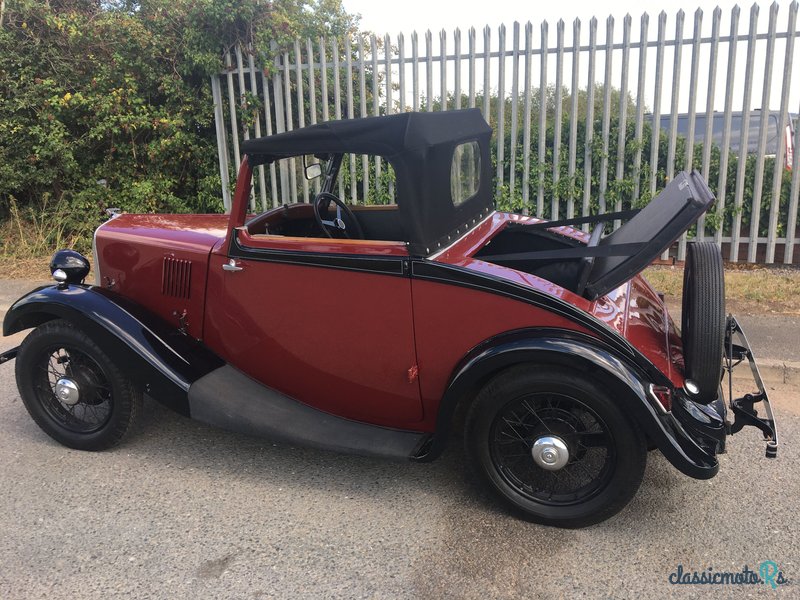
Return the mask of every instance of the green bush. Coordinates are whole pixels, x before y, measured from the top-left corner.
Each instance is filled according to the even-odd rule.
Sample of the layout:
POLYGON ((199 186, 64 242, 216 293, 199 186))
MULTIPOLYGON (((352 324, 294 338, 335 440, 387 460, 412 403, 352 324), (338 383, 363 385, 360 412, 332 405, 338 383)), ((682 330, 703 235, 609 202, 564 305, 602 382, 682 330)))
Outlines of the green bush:
POLYGON ((340 35, 354 29, 355 20, 344 11, 339 0, 143 0, 139 2, 98 0, 8 0, 0 37, 0 175, 0 221, 10 219, 12 206, 19 208, 18 216, 47 214, 58 221, 57 229, 77 235, 78 244, 86 244, 105 207, 114 206, 133 212, 213 212, 222 210, 216 143, 209 77, 222 70, 224 51, 238 44, 251 44, 260 52, 259 63, 268 65, 270 42, 285 46, 297 36, 340 35))
MULTIPOLYGON (((0 222, 10 222, 12 207, 16 218, 31 221, 47 214, 62 238, 86 245, 105 208, 113 205, 132 212, 213 212, 222 210, 210 77, 222 70, 224 51, 242 44, 257 48, 257 64, 272 65, 271 47, 292 48, 296 38, 338 37, 355 31, 356 19, 346 13, 338 0, 52 0, 7 0, 0 40, 0 222)), ((558 198, 561 216, 565 216, 569 197, 580 213, 585 179, 591 182, 590 210, 598 211, 602 152, 601 127, 603 92, 601 84, 595 90, 591 170, 585 163, 587 90, 578 90, 576 172, 568 177, 567 149, 571 100, 569 90, 562 90, 561 155, 558 179, 553 176, 555 88, 548 89, 542 100, 537 90, 532 93, 528 206, 522 206, 523 130, 518 127, 515 160, 511 165, 511 98, 504 99, 505 182, 514 171, 517 189, 502 188, 498 203, 502 209, 535 212, 540 173, 543 180, 546 215, 550 215, 550 202, 558 198), (538 161, 539 135, 545 135, 547 151, 543 164, 538 161), (542 106, 547 112, 547 130, 539 132, 538 115, 542 106)), ((607 210, 640 206, 650 200, 649 177, 655 172, 658 191, 667 183, 667 136, 663 130, 658 138, 658 163, 650 165, 651 127, 645 122, 640 141, 634 142, 635 103, 628 98, 623 179, 615 180, 620 101, 619 90, 612 90, 606 200, 607 210), (642 151, 638 174, 633 170, 637 149, 642 151)), ((712 208, 706 220, 709 231, 721 227, 727 234, 733 221, 737 156, 729 159, 725 211, 720 218, 712 208)), ((747 156, 742 214, 743 231, 749 231, 756 157, 747 156)), ((766 159, 759 231, 764 236, 768 227, 774 159, 766 159)), ((713 147, 708 182, 716 193, 720 163, 719 147, 713 147)), ((387 202, 392 173, 384 168, 382 194, 371 193, 368 202, 387 202)), ((675 156, 675 172, 685 165, 686 141, 678 138, 675 156)), ((785 172, 780 201, 781 215, 788 209, 789 173, 785 172)), ((239 120, 244 124, 261 105, 253 96, 239 120)), ((693 164, 699 168, 703 146, 695 144, 693 164)), ((491 97, 491 119, 497 118, 498 97, 491 97)), ((344 171, 344 187, 350 186, 348 169, 344 171)), ((360 186, 361 172, 357 168, 354 183, 360 186)), ((434 99, 434 110, 438 110, 442 99, 434 99)), ((519 97, 521 126, 523 104, 519 97)), ((371 182, 376 175, 371 163, 371 182)))

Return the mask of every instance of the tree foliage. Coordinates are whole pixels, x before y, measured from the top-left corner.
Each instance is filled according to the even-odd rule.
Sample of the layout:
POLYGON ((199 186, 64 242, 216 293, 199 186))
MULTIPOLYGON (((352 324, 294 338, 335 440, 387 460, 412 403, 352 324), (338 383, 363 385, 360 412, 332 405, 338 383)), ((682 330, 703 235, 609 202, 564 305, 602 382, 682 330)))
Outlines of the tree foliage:
POLYGON ((209 76, 222 70, 224 52, 238 44, 254 47, 261 64, 270 64, 271 48, 288 44, 298 36, 342 35, 355 29, 356 20, 345 12, 340 0, 85 0, 9 0, 0 34, 0 183, 0 219, 7 217, 12 205, 37 212, 44 204, 66 218, 68 230, 82 232, 99 221, 104 207, 117 206, 129 211, 221 211, 220 187, 209 76))
MULTIPOLYGON (((357 18, 345 13, 340 0, 8 0, 0 35, 0 221, 11 215, 39 215, 45 210, 61 219, 53 230, 88 240, 105 207, 116 206, 132 212, 169 211, 218 211, 222 209, 209 76, 222 72, 224 52, 238 46, 255 48, 257 64, 271 66, 276 53, 293 51, 295 39, 324 36, 355 61, 358 53, 339 38, 355 32, 357 18)), ((499 199, 501 209, 535 211, 541 181, 545 215, 550 216, 551 201, 557 200, 563 217, 571 200, 577 213, 581 212, 584 186, 589 185, 590 211, 599 210, 602 159, 607 158, 606 210, 640 206, 649 201, 651 175, 659 191, 667 182, 668 139, 664 130, 655 138, 648 118, 637 141, 634 133, 635 102, 612 89, 608 148, 602 142, 603 88, 599 84, 594 91, 593 137, 587 136, 588 91, 577 90, 575 171, 569 174, 569 149, 572 100, 569 89, 561 90, 561 123, 555 124, 556 90, 532 91, 530 102, 528 204, 523 206, 524 96, 518 97, 516 139, 512 140, 512 100, 506 96, 503 107, 504 182, 514 173, 515 188, 502 187, 499 199), (616 175, 621 99, 627 108, 622 176, 616 175), (559 168, 554 170, 555 127, 560 128, 559 168), (539 131, 539 113, 546 110, 547 129, 539 131), (651 165, 651 145, 658 143, 658 160, 651 165), (545 140, 545 160, 539 160, 539 137, 545 140)), ((737 211, 734 202, 738 156, 729 156, 724 213, 719 217, 713 208, 705 222, 728 233, 737 211)), ((756 157, 747 156, 741 213, 745 232, 749 225, 756 157)), ((760 233, 767 230, 774 159, 765 159, 760 233)), ((385 110, 384 80, 367 65, 365 105, 371 110, 373 77, 377 78, 381 111, 385 110)), ((262 107, 258 98, 247 93, 247 109, 240 112, 240 126, 247 127, 262 107)), ((720 148, 713 146, 707 180, 716 193, 719 180, 720 148)), ((373 192, 368 202, 390 201, 391 171, 383 168, 381 193, 373 192)), ((676 139, 674 173, 686 167, 686 139, 676 139)), ((343 173, 343 187, 360 186, 364 169, 343 173)), ((788 209, 789 173, 784 171, 780 211, 788 209)), ((489 98, 491 123, 498 132, 499 99, 489 98)), ((702 144, 694 144, 692 165, 701 167, 702 144)), ((360 114, 360 86, 354 84, 353 113, 360 114)), ((370 181, 376 181, 375 163, 368 163, 370 181)), ((333 70, 328 68, 328 89, 334 89, 333 70)), ((346 72, 342 65, 339 84, 346 89, 346 72)), ((441 108, 441 98, 433 98, 433 111, 441 108)), ((297 115, 296 93, 288 95, 297 115)), ((329 105, 331 119, 335 114, 334 104, 329 105)))

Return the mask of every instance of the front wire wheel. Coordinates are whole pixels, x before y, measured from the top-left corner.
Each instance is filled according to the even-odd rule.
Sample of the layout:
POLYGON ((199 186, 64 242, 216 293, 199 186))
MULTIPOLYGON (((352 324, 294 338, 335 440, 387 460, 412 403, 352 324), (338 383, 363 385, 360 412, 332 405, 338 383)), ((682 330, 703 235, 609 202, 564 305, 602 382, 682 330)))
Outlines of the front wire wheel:
POLYGON ((56 344, 42 351, 37 369, 34 375, 34 390, 38 401, 51 418, 70 431, 78 433, 90 433, 99 429, 108 422, 113 404, 113 397, 108 379, 98 364, 88 355, 73 347, 56 344))
POLYGON ((465 440, 470 461, 484 483, 516 512, 531 521, 565 527, 582 527, 605 520, 623 508, 635 494, 641 482, 646 464, 646 443, 643 435, 623 414, 603 389, 573 373, 555 368, 532 365, 508 369, 494 379, 479 393, 468 414, 465 440))
POLYGON ((16 375, 19 390, 27 410, 36 423, 52 438, 69 447, 86 450, 102 450, 117 444, 132 426, 141 407, 141 394, 119 370, 95 342, 67 321, 59 320, 42 324, 24 340, 16 361, 16 375))

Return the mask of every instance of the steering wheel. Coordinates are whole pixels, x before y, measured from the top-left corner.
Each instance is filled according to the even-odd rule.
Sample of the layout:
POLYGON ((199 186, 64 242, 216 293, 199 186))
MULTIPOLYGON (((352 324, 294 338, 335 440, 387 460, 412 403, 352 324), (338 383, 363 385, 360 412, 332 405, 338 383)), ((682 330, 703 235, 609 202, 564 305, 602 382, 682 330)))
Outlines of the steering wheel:
POLYGON ((318 225, 326 235, 330 238, 344 237, 350 239, 364 239, 363 231, 357 219, 351 210, 345 203, 332 193, 326 192, 320 192, 314 200, 313 205, 315 218, 318 225), (323 212, 327 218, 331 201, 336 205, 336 217, 332 220, 329 218, 323 220, 323 212), (343 217, 347 218, 348 224, 346 224, 343 217))

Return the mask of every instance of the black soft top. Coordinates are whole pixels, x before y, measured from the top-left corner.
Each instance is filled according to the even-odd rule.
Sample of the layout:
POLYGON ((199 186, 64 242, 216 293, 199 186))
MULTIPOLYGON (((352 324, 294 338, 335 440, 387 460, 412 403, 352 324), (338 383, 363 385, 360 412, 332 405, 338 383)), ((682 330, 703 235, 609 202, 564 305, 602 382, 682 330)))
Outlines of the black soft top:
POLYGON ((423 113, 413 112, 368 118, 332 121, 284 133, 243 142, 242 150, 255 165, 300 155, 349 153, 378 155, 386 159, 394 169, 397 181, 397 200, 407 242, 413 255, 428 255, 447 245, 478 222, 492 210, 490 147, 491 129, 478 109, 423 113), (477 141, 480 149, 480 180, 478 192, 467 201, 455 207, 451 197, 451 167, 456 146, 471 141, 477 141))

